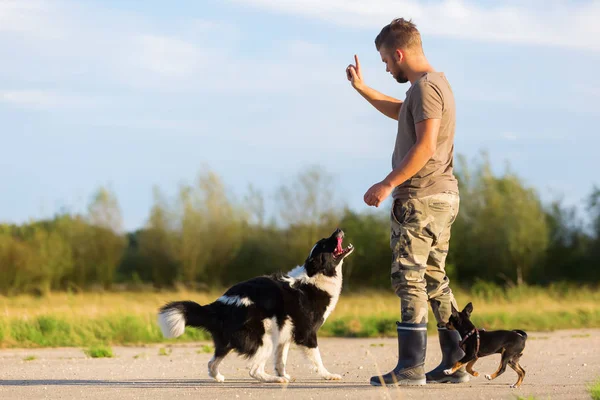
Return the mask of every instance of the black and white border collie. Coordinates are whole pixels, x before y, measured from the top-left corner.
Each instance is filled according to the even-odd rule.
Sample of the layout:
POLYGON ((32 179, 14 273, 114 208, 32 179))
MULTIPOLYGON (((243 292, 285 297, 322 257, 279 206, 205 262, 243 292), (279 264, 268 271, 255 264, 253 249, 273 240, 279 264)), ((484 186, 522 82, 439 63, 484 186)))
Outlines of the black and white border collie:
POLYGON ((203 306, 191 301, 179 301, 166 304, 159 310, 158 322, 165 337, 172 338, 182 335, 186 326, 201 328, 211 333, 215 349, 214 357, 208 362, 208 375, 221 383, 226 379, 219 371, 219 365, 228 353, 233 350, 251 360, 250 376, 262 382, 285 383, 293 379, 285 371, 288 350, 292 342, 301 347, 319 375, 326 380, 341 380, 340 375, 330 373, 323 364, 317 342, 317 332, 336 306, 342 287, 342 265, 345 258, 353 252, 354 248, 351 244, 347 248, 342 247, 344 232, 338 228, 330 237, 319 240, 311 250, 304 264, 284 274, 257 277, 234 285, 214 302, 203 306), (265 365, 271 355, 274 360, 276 377, 265 372, 265 365))

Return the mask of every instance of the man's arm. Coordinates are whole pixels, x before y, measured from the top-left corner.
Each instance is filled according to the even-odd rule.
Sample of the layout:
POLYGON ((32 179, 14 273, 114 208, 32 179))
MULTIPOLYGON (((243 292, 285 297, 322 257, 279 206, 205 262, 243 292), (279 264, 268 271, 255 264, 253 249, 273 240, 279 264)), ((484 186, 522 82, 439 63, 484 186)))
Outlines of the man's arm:
POLYGON ((395 169, 382 181, 372 186, 364 195, 364 200, 366 204, 377 207, 388 197, 395 187, 401 184, 412 177, 423 168, 435 153, 437 145, 437 139, 441 120, 436 118, 423 120, 415 125, 417 138, 416 142, 403 159, 400 165, 395 169))
POLYGON ((383 94, 365 85, 363 80, 359 61, 357 56, 355 54, 355 59, 356 65, 349 65, 346 70, 347 78, 351 82, 353 87, 373 106, 382 113, 392 119, 397 120, 402 103, 402 101, 383 94))
POLYGON ((437 141, 441 119, 427 119, 416 124, 415 126, 417 139, 416 142, 403 159, 399 166, 390 173, 383 181, 383 183, 393 188, 401 184, 412 177, 423 168, 435 153, 437 145, 437 141))
POLYGON ((372 105, 378 110, 385 115, 395 120, 398 120, 398 116, 402 105, 402 101, 388 96, 377 91, 363 84, 355 89, 372 105))

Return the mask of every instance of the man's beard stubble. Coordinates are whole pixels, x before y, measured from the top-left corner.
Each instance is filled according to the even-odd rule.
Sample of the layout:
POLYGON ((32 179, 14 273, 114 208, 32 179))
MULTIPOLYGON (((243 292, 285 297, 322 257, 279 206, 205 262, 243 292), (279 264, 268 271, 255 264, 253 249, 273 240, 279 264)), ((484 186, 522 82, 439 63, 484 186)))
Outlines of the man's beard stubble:
POLYGON ((409 79, 407 77, 403 72, 402 70, 397 71, 399 72, 393 77, 397 80, 396 81, 402 84, 408 82, 409 79))

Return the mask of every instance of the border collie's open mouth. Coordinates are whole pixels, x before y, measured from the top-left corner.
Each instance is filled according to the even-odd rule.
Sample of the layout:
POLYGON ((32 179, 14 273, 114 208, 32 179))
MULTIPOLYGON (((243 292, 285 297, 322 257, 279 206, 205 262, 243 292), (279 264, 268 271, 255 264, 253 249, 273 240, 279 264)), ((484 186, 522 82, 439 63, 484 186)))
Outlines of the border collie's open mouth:
POLYGON ((354 249, 353 245, 351 244, 350 244, 345 248, 342 247, 343 237, 339 236, 337 238, 337 246, 334 251, 333 254, 334 259, 338 259, 343 258, 350 254, 354 249))

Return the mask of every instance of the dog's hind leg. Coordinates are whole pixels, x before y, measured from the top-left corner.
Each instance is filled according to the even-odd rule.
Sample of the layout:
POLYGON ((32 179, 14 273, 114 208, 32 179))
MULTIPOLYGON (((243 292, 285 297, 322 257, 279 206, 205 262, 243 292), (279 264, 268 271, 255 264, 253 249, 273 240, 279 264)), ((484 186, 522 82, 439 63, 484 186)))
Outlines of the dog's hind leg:
POLYGON ((232 349, 232 348, 226 345, 223 345, 224 339, 218 336, 213 336, 213 340, 215 348, 215 352, 212 358, 208 364, 208 375, 214 379, 218 382, 224 382, 225 378, 219 371, 219 366, 222 361, 232 349))
POLYGON ((280 377, 285 377, 289 381, 293 380, 290 375, 287 374, 285 370, 287 359, 289 349, 292 338, 292 327, 289 321, 286 321, 281 328, 278 335, 273 335, 274 344, 277 343, 275 354, 275 370, 280 377))
POLYGON ((477 371, 473 370, 473 365, 476 363, 477 359, 476 359, 467 363, 466 367, 466 371, 470 374, 475 377, 479 377, 479 373, 477 371))
POLYGON ((208 372, 209 376, 213 378, 218 382, 224 382, 225 378, 219 371, 219 365, 225 357, 229 352, 230 350, 215 349, 215 353, 211 359, 208 364, 208 372))
POLYGON ((504 351, 503 349, 500 364, 498 370, 491 375, 486 374, 485 376, 487 380, 492 380, 496 378, 505 372, 509 359, 506 355, 505 349, 504 351))
POLYGON ((265 371, 265 365, 268 360, 273 354, 273 339, 272 335, 276 335, 271 330, 271 328, 278 332, 277 326, 272 326, 273 321, 269 320, 265 320, 265 333, 262 339, 262 344, 255 353, 252 358, 252 364, 250 370, 250 376, 264 383, 287 383, 288 381, 285 377, 281 377, 268 374, 265 371))
POLYGON ((290 346, 290 342, 283 343, 279 343, 276 350, 275 357, 275 369, 278 376, 283 377, 290 381, 292 380, 291 376, 287 374, 285 369, 287 360, 287 356, 290 346))
POLYGON ((301 337, 299 341, 297 337, 295 337, 295 343, 299 345, 303 348, 305 356, 310 360, 313 365, 314 369, 323 379, 328 380, 340 380, 342 379, 341 375, 331 373, 327 370, 323 364, 318 346, 317 337, 315 332, 313 332, 304 337, 301 337))
POLYGON ((312 363, 316 371, 323 379, 328 380, 340 380, 342 379, 341 375, 331 373, 327 370, 323 364, 318 346, 316 347, 305 347, 304 351, 306 356, 312 363))
POLYGON ((518 379, 516 383, 512 385, 511 384, 511 388, 519 388, 522 383, 525 376, 525 370, 520 366, 518 362, 518 358, 516 358, 509 361, 509 365, 518 375, 518 379))
POLYGON ((252 364, 250 370, 250 376, 262 382, 267 383, 287 383, 288 379, 285 377, 272 375, 265 372, 265 365, 267 361, 272 354, 272 346, 266 346, 262 345, 258 350, 252 360, 252 364))

